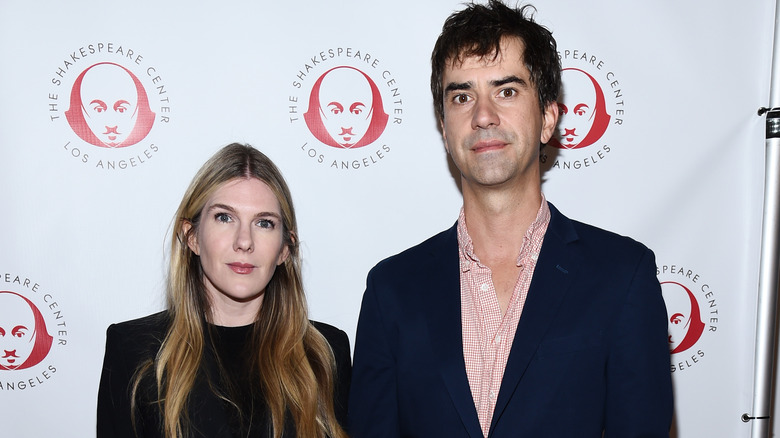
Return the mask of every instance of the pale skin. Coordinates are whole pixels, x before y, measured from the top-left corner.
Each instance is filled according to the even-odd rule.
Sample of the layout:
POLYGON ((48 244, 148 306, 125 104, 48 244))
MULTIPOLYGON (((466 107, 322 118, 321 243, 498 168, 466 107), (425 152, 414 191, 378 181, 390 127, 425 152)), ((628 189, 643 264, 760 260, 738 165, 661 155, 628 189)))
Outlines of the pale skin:
MULTIPOLYGON (((277 267, 289 257, 289 248, 283 243, 281 211, 277 198, 265 183, 256 178, 240 178, 226 182, 209 197, 201 212, 201 218, 197 230, 189 235, 188 246, 199 257, 204 274, 203 280, 211 307, 210 322, 222 326, 241 326, 251 324, 256 319, 261 306, 266 288, 277 267)), ((188 221, 181 226, 185 236, 192 226, 188 221)))
POLYGON ((461 63, 450 61, 443 72, 444 108, 441 124, 445 147, 460 171, 466 221, 476 254, 484 265, 490 268, 501 312, 505 313, 520 272, 517 263, 525 232, 534 220, 541 204, 541 177, 538 157, 540 144, 548 142, 553 135, 558 117, 558 107, 555 101, 540 109, 536 87, 530 81, 530 72, 522 61, 524 45, 518 38, 503 38, 498 58, 466 57, 461 63))

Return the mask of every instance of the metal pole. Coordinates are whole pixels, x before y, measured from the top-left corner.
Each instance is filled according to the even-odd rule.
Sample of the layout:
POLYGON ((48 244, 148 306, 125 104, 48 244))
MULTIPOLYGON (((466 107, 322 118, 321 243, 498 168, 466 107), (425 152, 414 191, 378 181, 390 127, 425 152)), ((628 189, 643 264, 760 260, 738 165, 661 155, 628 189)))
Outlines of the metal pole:
POLYGON ((780 241, 780 95, 780 33, 778 25, 780 21, 780 0, 776 0, 775 17, 775 27, 770 94, 770 109, 766 120, 764 209, 763 218, 757 308, 756 335, 752 414, 743 414, 742 421, 751 422, 751 438, 770 438, 770 426, 771 406, 775 352, 775 331, 777 312, 778 270, 778 246, 780 241))

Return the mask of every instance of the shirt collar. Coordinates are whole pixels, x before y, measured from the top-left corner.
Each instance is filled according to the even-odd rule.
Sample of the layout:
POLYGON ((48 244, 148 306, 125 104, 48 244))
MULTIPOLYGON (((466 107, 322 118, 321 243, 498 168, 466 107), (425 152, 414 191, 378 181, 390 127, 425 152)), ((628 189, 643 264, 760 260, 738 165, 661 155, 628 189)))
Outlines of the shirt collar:
MULTIPOLYGON (((461 207, 457 223, 457 236, 458 240, 462 272, 470 270, 472 263, 480 263, 479 259, 474 252, 473 242, 468 232, 465 215, 464 207, 461 207)), ((541 195, 541 203, 535 219, 526 231, 523 237, 524 241, 516 263, 520 266, 523 250, 535 235, 545 232, 549 223, 551 216, 550 208, 543 193, 541 195)))

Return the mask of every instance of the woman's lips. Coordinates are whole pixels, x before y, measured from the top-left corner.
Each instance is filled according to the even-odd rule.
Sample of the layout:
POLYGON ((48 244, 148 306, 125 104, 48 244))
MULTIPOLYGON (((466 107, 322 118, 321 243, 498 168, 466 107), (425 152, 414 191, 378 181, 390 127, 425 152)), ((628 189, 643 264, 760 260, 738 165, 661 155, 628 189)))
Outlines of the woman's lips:
POLYGON ((252 272, 255 267, 254 265, 245 263, 241 263, 235 262, 237 263, 229 263, 228 265, 235 273, 242 274, 248 274, 252 272))

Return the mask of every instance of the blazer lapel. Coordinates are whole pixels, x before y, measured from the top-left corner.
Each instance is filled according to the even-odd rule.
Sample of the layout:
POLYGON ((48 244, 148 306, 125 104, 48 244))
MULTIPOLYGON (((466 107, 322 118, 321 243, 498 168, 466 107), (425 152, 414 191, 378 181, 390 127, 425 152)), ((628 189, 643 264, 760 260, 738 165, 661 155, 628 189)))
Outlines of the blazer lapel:
POLYGON ((463 356, 460 287, 460 273, 456 226, 441 235, 442 239, 432 248, 429 270, 430 274, 423 285, 426 296, 430 297, 427 310, 432 349, 442 378, 466 431, 473 437, 483 437, 465 369, 465 362, 463 356))
POLYGON ((569 219, 564 216, 550 204, 551 219, 536 266, 528 294, 512 345, 504 373, 491 424, 491 431, 501 416, 549 327, 570 287, 580 265, 578 254, 566 248, 568 244, 577 239, 577 235, 569 219))

